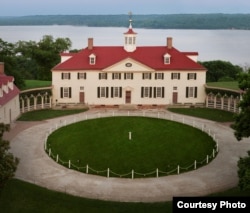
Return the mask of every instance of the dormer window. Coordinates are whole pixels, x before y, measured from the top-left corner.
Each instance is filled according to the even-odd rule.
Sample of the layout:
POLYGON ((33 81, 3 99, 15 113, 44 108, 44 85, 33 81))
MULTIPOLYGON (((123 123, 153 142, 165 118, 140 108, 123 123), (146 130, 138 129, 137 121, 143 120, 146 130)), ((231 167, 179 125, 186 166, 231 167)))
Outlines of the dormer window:
POLYGON ((170 60, 171 56, 167 53, 164 55, 164 64, 170 64, 170 60))
POLYGON ((12 91, 13 89, 13 82, 8 82, 8 86, 12 91))
POLYGON ((96 61, 96 55, 95 54, 91 54, 89 57, 89 64, 91 65, 95 65, 96 61))
POLYGON ((7 85, 3 85, 3 90, 6 94, 7 92, 8 94, 9 90, 7 85))

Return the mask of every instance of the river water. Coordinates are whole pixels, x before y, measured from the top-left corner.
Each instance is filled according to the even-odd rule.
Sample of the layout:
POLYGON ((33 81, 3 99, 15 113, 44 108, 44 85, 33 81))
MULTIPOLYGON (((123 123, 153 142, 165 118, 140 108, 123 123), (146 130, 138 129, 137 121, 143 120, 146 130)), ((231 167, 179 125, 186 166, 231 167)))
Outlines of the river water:
MULTIPOLYGON (((228 61, 236 65, 239 65, 243 67, 250 67, 250 31, 246 30, 192 30, 144 29, 138 29, 134 27, 134 31, 138 33, 137 38, 137 46, 157 46, 166 45, 166 37, 173 37, 173 46, 181 51, 194 51, 199 53, 199 61, 221 60, 228 61)), ((87 40, 90 36, 94 38, 94 45, 103 46, 122 46, 124 41, 123 33, 127 32, 127 28, 121 27, 97 27, 75 26, 69 26, 65 25, 61 26, 55 25, 50 26, 0 26, 0 38, 5 41, 14 43, 20 40, 23 41, 40 41, 44 35, 51 35, 55 38, 61 37, 62 38, 69 38, 72 42, 72 49, 79 49, 87 47, 87 40)))

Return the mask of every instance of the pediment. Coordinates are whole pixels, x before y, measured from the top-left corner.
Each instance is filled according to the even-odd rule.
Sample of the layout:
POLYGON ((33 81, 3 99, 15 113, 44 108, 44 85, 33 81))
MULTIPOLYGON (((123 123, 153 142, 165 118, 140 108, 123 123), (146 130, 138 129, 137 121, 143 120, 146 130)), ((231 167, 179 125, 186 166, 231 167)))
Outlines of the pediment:
POLYGON ((148 72, 146 71, 150 72, 155 71, 155 70, 135 60, 131 58, 127 58, 123 60, 122 60, 111 66, 104 69, 103 70, 103 71, 108 72, 148 72))

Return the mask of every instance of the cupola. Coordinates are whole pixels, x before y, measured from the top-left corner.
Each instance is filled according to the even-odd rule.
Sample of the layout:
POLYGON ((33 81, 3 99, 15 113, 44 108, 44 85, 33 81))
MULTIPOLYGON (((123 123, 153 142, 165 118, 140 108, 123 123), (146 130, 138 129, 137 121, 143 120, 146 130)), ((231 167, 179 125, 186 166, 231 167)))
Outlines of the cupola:
POLYGON ((124 49, 128 52, 134 52, 136 49, 136 37, 137 33, 134 32, 132 27, 132 23, 131 14, 130 12, 129 28, 127 32, 125 33, 124 34, 124 49))

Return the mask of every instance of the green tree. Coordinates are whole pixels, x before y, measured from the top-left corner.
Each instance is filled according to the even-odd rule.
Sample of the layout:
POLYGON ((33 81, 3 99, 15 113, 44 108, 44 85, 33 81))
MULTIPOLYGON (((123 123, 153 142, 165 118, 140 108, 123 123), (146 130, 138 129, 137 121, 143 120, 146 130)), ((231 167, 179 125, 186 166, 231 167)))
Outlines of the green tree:
MULTIPOLYGON (((233 125, 235 132, 234 134, 238 141, 242 140, 243 137, 247 137, 246 138, 250 136, 250 100, 250 70, 249 68, 248 72, 241 73, 238 78, 239 84, 240 89, 243 91, 242 95, 242 99, 239 104, 240 109, 240 113, 236 115, 234 124, 233 125)), ((238 185, 241 190, 249 190, 250 188, 250 151, 248 151, 248 156, 239 159, 238 164, 238 173, 239 181, 238 185)))
POLYGON ((3 188, 7 181, 13 177, 17 168, 17 166, 19 162, 18 158, 14 157, 12 153, 9 152, 10 147, 9 142, 10 141, 3 140, 3 134, 4 132, 9 130, 9 125, 8 125, 1 123, 0 126, 0 192, 2 188, 3 188))
POLYGON ((249 68, 248 72, 240 73, 239 78, 238 76, 239 87, 242 91, 242 98, 239 104, 240 109, 240 113, 235 116, 235 121, 233 125, 234 131, 235 129, 235 136, 239 141, 242 140, 243 137, 249 137, 250 135, 250 89, 250 70, 249 68))
POLYGON ((206 80, 208 82, 229 81, 233 81, 237 80, 237 76, 244 70, 239 66, 238 65, 234 65, 231 63, 226 61, 216 60, 214 61, 210 61, 200 62, 206 69, 207 67, 206 80))
POLYGON ((51 80, 51 70, 54 66, 60 62, 60 53, 64 51, 69 50, 72 44, 69 38, 59 38, 55 39, 50 35, 46 35, 38 42, 31 41, 25 42, 27 41, 21 41, 17 42, 15 47, 15 51, 18 57, 17 59, 19 67, 18 68, 26 77, 30 79, 30 78, 42 80, 51 80))
POLYGON ((250 190, 250 151, 248 151, 248 156, 242 158, 242 157, 239 159, 238 164, 238 173, 239 181, 238 185, 241 191, 242 190, 250 190))
POLYGON ((64 51, 70 48, 71 46, 71 42, 67 37, 66 39, 58 38, 54 40, 53 36, 45 35, 41 41, 39 41, 37 47, 35 48, 33 56, 39 66, 38 75, 38 79, 41 80, 51 80, 51 70, 54 66, 60 62, 60 57, 59 53, 64 51))
POLYGON ((15 85, 19 88, 21 88, 25 86, 25 83, 22 76, 20 72, 16 71, 18 70, 16 65, 17 65, 15 58, 15 48, 13 44, 11 43, 6 42, 1 39, 0 40, 0 61, 5 63, 5 74, 8 75, 13 76, 15 80, 15 85))

